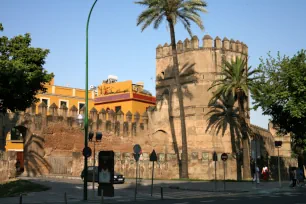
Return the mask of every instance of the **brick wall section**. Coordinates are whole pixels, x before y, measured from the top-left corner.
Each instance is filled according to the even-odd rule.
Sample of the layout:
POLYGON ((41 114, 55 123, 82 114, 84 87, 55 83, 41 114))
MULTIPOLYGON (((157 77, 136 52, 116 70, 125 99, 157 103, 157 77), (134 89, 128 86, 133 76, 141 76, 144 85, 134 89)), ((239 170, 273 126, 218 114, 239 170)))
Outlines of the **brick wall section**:
POLYGON ((0 152, 0 182, 2 182, 15 177, 16 169, 15 165, 16 163, 16 153, 14 152, 0 152))

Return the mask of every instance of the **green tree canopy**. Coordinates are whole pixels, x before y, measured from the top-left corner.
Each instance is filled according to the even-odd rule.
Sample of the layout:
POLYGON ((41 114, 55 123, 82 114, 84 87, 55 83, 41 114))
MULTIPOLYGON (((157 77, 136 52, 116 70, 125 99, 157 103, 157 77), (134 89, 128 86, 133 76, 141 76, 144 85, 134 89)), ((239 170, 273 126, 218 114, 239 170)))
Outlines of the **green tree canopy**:
POLYGON ((274 124, 278 126, 280 132, 285 133, 293 133, 297 138, 304 140, 299 142, 305 143, 306 121, 306 50, 301 50, 291 58, 287 56, 282 56, 278 53, 276 58, 272 57, 270 53, 268 53, 268 58, 264 60, 261 58, 261 64, 258 66, 261 71, 260 78, 255 83, 255 91, 253 91, 254 106, 255 110, 259 107, 261 107, 264 115, 270 115, 274 124))
MULTIPOLYGON (((45 63, 45 59, 49 52, 49 50, 45 49, 31 47, 31 39, 30 34, 16 36, 10 39, 5 36, 0 36, 0 99, 2 99, 2 111, 6 111, 8 109, 12 111, 22 111, 31 106, 32 103, 37 101, 36 95, 40 92, 45 92, 44 84, 49 82, 54 77, 53 73, 49 73, 42 67, 45 63)), ((3 30, 2 24, 0 24, 0 30, 3 30)))

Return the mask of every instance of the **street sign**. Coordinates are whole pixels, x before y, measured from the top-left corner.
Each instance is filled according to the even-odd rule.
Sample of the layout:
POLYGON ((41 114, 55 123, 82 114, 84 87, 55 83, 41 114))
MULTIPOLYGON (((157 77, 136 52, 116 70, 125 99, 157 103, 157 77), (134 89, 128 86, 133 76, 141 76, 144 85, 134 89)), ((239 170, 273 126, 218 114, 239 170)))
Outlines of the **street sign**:
POLYGON ((275 147, 281 147, 282 145, 282 141, 275 141, 275 147))
POLYGON ((228 155, 226 153, 222 153, 221 158, 224 162, 225 161, 228 159, 228 155))
POLYGON ((135 144, 137 145, 134 145, 133 150, 135 154, 141 154, 141 152, 142 150, 140 145, 139 144, 135 144))
POLYGON ((213 161, 217 161, 218 160, 217 157, 217 153, 215 152, 213 152, 213 161))
POLYGON ((86 147, 82 150, 84 151, 82 152, 84 157, 90 157, 92 155, 92 151, 90 147, 86 147))
POLYGON ((150 161, 157 161, 157 156, 155 151, 154 149, 150 155, 150 161))
POLYGON ((152 161, 153 162, 152 166, 153 164, 152 169, 152 177, 151 192, 151 197, 153 194, 153 187, 154 173, 154 163, 156 160, 157 162, 157 156, 155 150, 153 149, 152 153, 150 155, 150 161, 152 161))
POLYGON ((136 161, 137 163, 139 161, 140 155, 141 154, 133 154, 134 158, 136 161))

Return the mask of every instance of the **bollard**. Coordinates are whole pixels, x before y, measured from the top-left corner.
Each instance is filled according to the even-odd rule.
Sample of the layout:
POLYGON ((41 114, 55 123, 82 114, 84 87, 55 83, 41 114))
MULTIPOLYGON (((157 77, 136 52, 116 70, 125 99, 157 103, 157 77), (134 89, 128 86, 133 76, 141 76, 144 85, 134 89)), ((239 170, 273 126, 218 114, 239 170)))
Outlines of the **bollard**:
POLYGON ((66 191, 64 195, 64 200, 65 204, 67 204, 67 196, 66 191))
POLYGON ((161 185, 161 200, 163 200, 163 187, 161 185))
POLYGON ((101 191, 101 204, 104 204, 104 193, 102 188, 101 191))
POLYGON ((20 194, 19 204, 22 204, 22 194, 20 194))

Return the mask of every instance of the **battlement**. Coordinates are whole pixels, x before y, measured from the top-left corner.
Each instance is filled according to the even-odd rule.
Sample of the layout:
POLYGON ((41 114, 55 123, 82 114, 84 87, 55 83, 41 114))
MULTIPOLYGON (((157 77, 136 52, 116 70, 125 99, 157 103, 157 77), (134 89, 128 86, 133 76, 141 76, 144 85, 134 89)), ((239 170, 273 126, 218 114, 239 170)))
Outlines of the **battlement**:
POLYGON ((255 131, 256 132, 261 131, 267 134, 271 134, 269 130, 256 125, 252 124, 250 125, 254 132, 255 131))
MULTIPOLYGON (((123 113, 120 109, 117 113, 112 109, 108 111, 102 108, 99 112, 94 106, 89 112, 89 119, 88 123, 90 131, 105 131, 111 133, 111 132, 115 135, 131 136, 135 136, 141 133, 147 132, 148 128, 149 112, 139 113, 137 112, 133 113, 130 111, 123 113)), ((52 122, 59 122, 71 127, 83 126, 84 124, 78 121, 78 114, 85 115, 85 107, 79 110, 74 105, 69 109, 64 105, 61 107, 59 107, 54 103, 49 106, 49 107, 43 102, 38 105, 38 114, 35 113, 36 105, 34 104, 23 113, 11 113, 9 117, 12 118, 18 118, 18 120, 14 126, 27 124, 30 128, 31 124, 34 130, 42 130, 42 128, 52 122)))
MULTIPOLYGON (((197 36, 193 36, 191 40, 190 41, 187 37, 183 43, 180 39, 177 43, 177 53, 180 54, 186 52, 198 50, 218 50, 234 52, 239 53, 244 55, 248 55, 248 49, 247 45, 242 42, 238 41, 239 40, 235 41, 233 39, 229 40, 225 37, 222 41, 218 36, 214 39, 209 35, 205 35, 202 39, 202 46, 200 46, 199 38, 197 36)), ((156 48, 156 59, 160 58, 167 57, 172 55, 172 51, 171 46, 166 43, 165 42, 164 46, 160 45, 156 48)))

